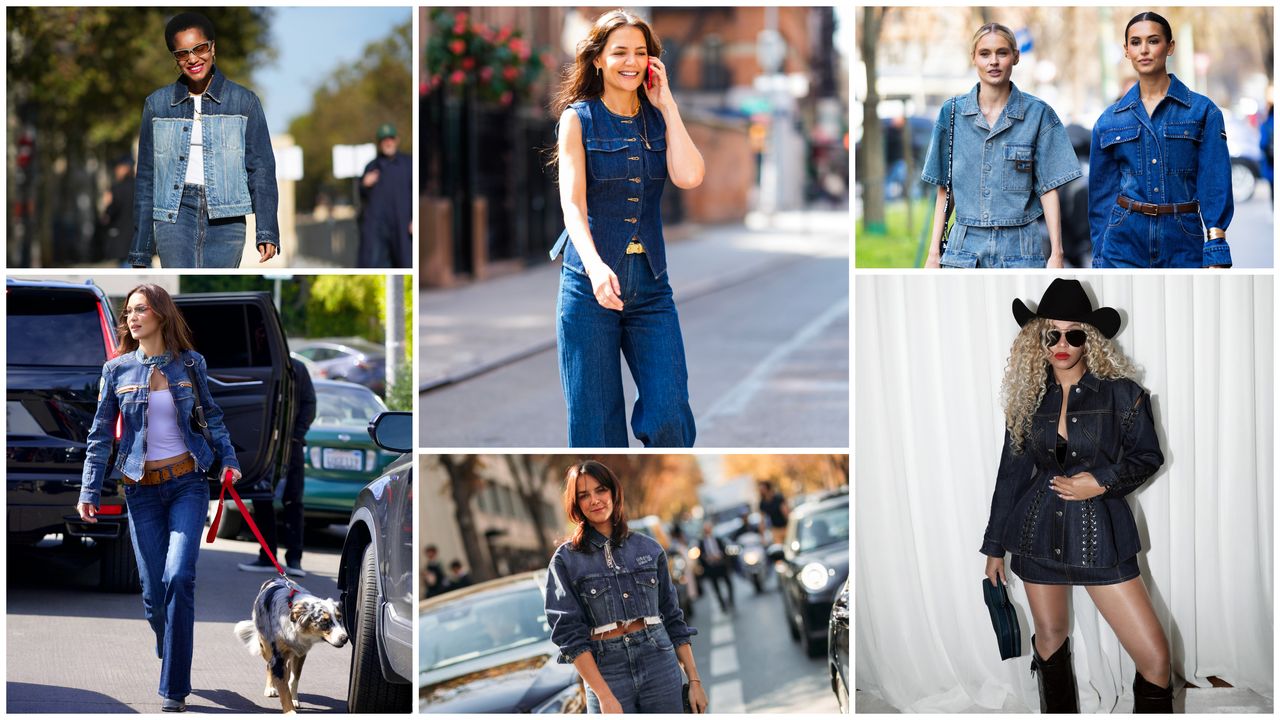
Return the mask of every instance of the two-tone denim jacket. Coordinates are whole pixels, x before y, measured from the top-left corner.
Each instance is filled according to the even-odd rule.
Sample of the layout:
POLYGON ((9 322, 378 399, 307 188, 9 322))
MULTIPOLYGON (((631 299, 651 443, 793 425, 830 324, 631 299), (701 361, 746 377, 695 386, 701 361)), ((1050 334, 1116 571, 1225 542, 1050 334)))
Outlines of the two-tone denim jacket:
POLYGON ((1132 511, 1124 497, 1142 485, 1164 463, 1147 391, 1129 379, 1104 380, 1088 372, 1066 394, 1067 447, 1065 463, 1059 464, 1056 453, 1059 414, 1064 400, 1062 388, 1048 372, 1045 397, 1033 415, 1031 428, 1020 453, 1015 452, 1007 431, 981 553, 1000 558, 1007 552, 1077 567, 1112 567, 1138 553, 1142 547, 1132 511), (1065 501, 1050 488, 1053 476, 1067 476, 1088 471, 1107 492, 1084 501, 1065 501))
POLYGON ((587 530, 586 552, 575 551, 569 543, 562 544, 554 553, 548 569, 545 597, 547 619, 551 627, 551 639, 561 650, 558 662, 571 663, 580 654, 591 649, 590 637, 594 628, 643 618, 660 617, 674 648, 689 643, 696 630, 686 625, 669 572, 666 553, 657 541, 643 534, 631 533, 617 545, 590 526, 587 530))
MULTIPOLYGON (((204 93, 202 118, 204 186, 210 220, 255 214, 256 243, 279 246, 278 197, 274 154, 261 102, 253 92, 227 79, 214 65, 212 77, 204 93)), ((128 261, 135 265, 149 265, 154 251, 154 222, 176 222, 184 188, 194 120, 194 104, 187 86, 181 79, 152 93, 145 101, 139 138, 135 196, 136 227, 128 261)))
POLYGON ((162 372, 167 381, 185 444, 201 471, 206 471, 218 460, 224 468, 240 469, 233 446, 219 409, 208 390, 208 373, 205 359, 193 350, 175 356, 169 352, 149 358, 139 349, 108 360, 103 367, 96 413, 88 436, 79 502, 98 505, 112 445, 117 416, 123 420, 115 469, 133 480, 142 479, 145 470, 148 406, 151 372, 162 372), (197 391, 202 403, 208 428, 216 446, 211 448, 200 431, 192 429, 186 419, 192 415, 197 391), (198 387, 193 388, 187 369, 188 363, 194 371, 198 387))
POLYGON ((966 226, 983 227, 1007 227, 1022 226, 1039 218, 1044 213, 1038 197, 1081 176, 1081 169, 1065 130, 1055 112, 1047 104, 1013 85, 1003 112, 993 129, 980 110, 978 100, 979 83, 968 94, 954 98, 944 103, 934 127, 921 179, 933 185, 945 186, 948 175, 948 147, 954 145, 951 174, 956 222, 966 226), (953 144, 948 139, 954 106, 955 135, 953 144))

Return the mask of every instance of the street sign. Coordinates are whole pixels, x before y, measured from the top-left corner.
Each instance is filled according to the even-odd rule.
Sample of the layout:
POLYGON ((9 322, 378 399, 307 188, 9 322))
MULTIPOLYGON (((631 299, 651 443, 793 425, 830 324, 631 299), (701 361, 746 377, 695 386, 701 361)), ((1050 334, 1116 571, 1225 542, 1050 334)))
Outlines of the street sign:
POLYGON ((300 181, 303 176, 303 155, 301 147, 296 146, 274 148, 277 180, 294 181, 300 181))
POLYGON ((361 176, 365 167, 377 156, 377 148, 372 142, 359 145, 334 145, 332 152, 334 177, 338 179, 352 178, 361 176))

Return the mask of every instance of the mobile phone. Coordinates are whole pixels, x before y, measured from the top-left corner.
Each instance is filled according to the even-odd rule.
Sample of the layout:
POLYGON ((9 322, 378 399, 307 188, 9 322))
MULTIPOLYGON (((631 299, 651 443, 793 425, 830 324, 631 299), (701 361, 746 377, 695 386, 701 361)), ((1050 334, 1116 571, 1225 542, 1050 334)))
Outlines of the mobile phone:
POLYGON ((653 71, 651 65, 651 60, 646 60, 646 89, 652 89, 653 85, 653 71))

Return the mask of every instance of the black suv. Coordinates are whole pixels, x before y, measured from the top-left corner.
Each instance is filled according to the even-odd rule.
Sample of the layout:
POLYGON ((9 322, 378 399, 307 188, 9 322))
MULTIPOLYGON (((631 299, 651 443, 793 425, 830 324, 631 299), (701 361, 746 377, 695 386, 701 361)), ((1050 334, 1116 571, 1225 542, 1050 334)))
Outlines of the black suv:
MULTIPOLYGON (((7 319, 7 514, 9 543, 35 544, 48 534, 63 533, 68 538, 91 538, 101 554, 100 590, 137 593, 139 586, 136 565, 128 529, 128 516, 117 473, 111 472, 104 482, 97 525, 82 523, 73 508, 79 495, 87 436, 95 413, 101 367, 113 353, 115 333, 112 307, 105 293, 94 284, 8 278, 6 283, 7 319)), ((194 345, 208 362, 211 393, 221 409, 244 475, 236 487, 245 499, 269 497, 287 459, 292 419, 292 374, 284 332, 268 292, 178 295, 173 297, 192 331, 194 345)), ((216 493, 217 479, 211 479, 211 488, 216 493)))

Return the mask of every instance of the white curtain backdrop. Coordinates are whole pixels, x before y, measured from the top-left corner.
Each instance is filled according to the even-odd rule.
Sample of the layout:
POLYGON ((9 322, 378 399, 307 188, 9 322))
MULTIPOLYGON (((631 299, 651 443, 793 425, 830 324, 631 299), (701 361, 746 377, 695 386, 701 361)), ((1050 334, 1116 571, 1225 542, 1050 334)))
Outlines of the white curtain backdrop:
MULTIPOLYGON (((956 275, 861 275, 856 282, 855 486, 856 553, 856 684, 908 712, 952 712, 976 705, 1000 709, 1011 694, 1032 710, 1039 709, 1035 678, 1029 673, 1031 618, 1022 583, 1011 572, 1011 593, 1023 627, 1023 656, 1002 663, 980 587, 986 558, 979 554, 1004 435, 999 386, 1016 326, 1010 308, 1015 296, 1035 307, 1052 276, 972 274, 956 275)), ((1139 381, 1150 391, 1166 463, 1130 500, 1143 541, 1142 574, 1170 642, 1174 673, 1203 688, 1209 675, 1271 698, 1273 690, 1273 278, 1235 274, 1107 275, 1080 277, 1095 302, 1117 308, 1124 320, 1116 341, 1141 370, 1139 381)), ((1135 667, 1082 587, 1072 590, 1071 635, 1083 712, 1111 712, 1120 696, 1130 692, 1135 667)))

